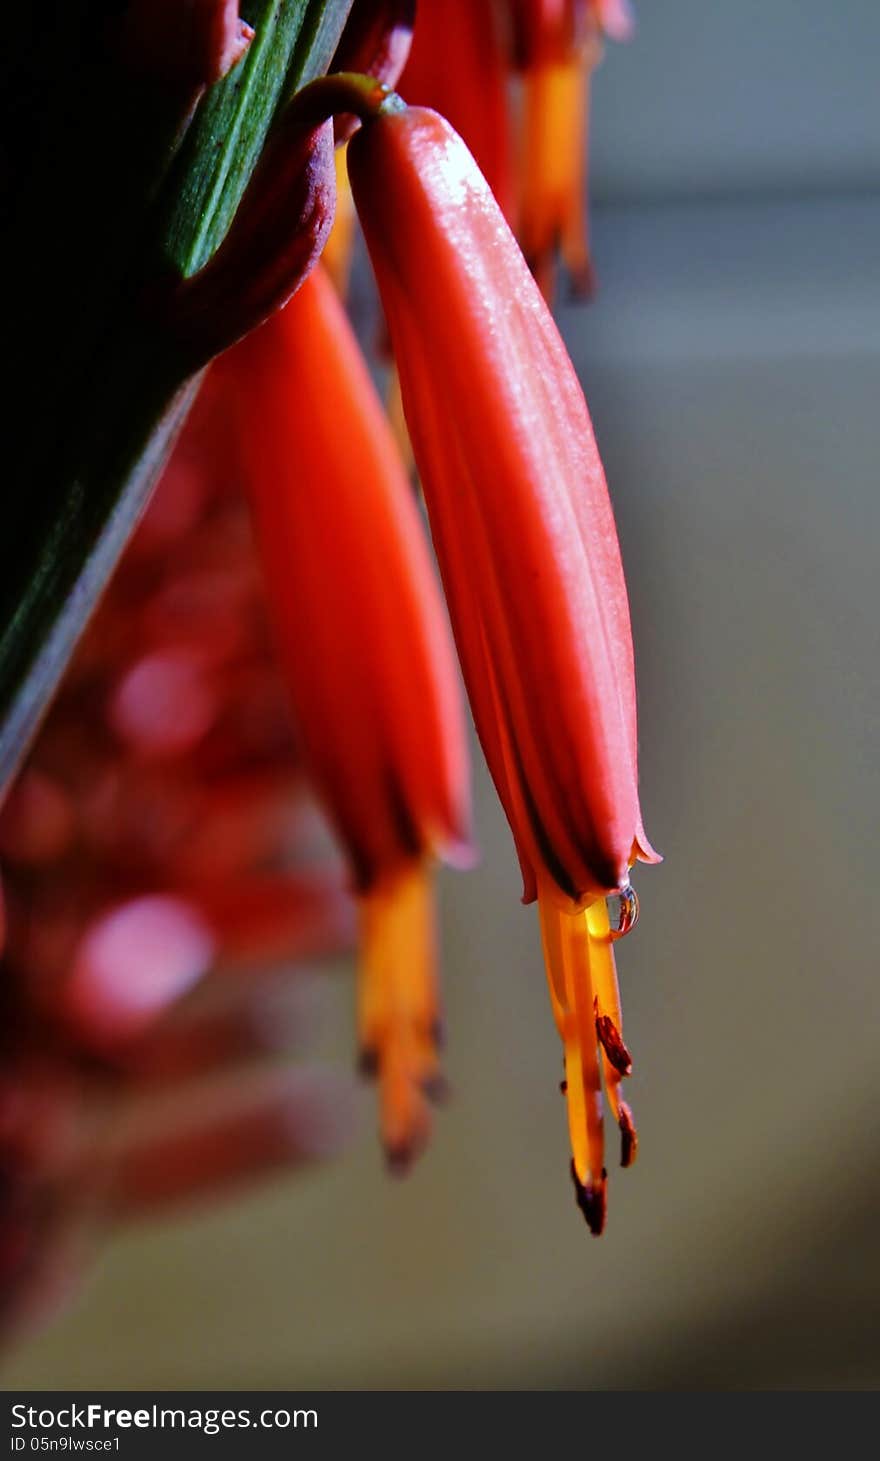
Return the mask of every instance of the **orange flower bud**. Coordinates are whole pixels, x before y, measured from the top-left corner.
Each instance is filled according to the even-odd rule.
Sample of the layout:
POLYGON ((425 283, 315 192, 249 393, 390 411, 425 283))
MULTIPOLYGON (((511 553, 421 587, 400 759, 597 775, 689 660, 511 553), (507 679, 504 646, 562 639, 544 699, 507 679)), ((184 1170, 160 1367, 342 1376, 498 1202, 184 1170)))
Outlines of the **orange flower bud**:
POLYGON ((306 764, 349 854, 363 907, 361 1036, 367 1061, 379 1067, 386 1148, 397 1165, 419 1148, 428 1129, 423 1090, 437 1082, 434 1030, 437 1018, 426 864, 433 854, 459 859, 468 842, 467 756, 452 647, 414 501, 378 398, 346 318, 326 275, 314 273, 284 311, 234 350, 224 368, 240 429, 242 466, 252 502, 270 602, 306 764))
POLYGON ((599 58, 600 49, 597 37, 589 37, 583 45, 562 58, 540 61, 527 69, 524 82, 523 188, 520 229, 523 251, 547 300, 554 298, 557 247, 576 296, 587 297, 594 293, 595 283, 589 243, 586 191, 591 74, 599 58))
POLYGON ((619 889, 631 914, 628 868, 635 858, 655 859, 642 830, 637 787, 635 686, 628 605, 613 515, 583 393, 554 323, 500 211, 461 139, 433 112, 388 106, 356 135, 349 147, 350 176, 390 328, 406 412, 471 703, 484 750, 519 850, 527 901, 539 896, 553 1003, 565 1045, 570 1119, 579 1200, 594 1231, 601 1230, 604 1196, 599 1067, 601 1049, 609 1101, 633 1144, 630 1118, 619 1116, 620 1063, 606 1054, 622 1038, 605 895, 619 889))
POLYGON ((589 245, 587 191, 589 119, 592 72, 602 58, 602 34, 622 41, 630 36, 634 23, 626 0, 510 0, 515 56, 524 73, 521 238, 523 250, 547 299, 552 298, 555 280, 555 256, 558 248, 575 294, 586 295, 593 293, 594 277, 589 245))

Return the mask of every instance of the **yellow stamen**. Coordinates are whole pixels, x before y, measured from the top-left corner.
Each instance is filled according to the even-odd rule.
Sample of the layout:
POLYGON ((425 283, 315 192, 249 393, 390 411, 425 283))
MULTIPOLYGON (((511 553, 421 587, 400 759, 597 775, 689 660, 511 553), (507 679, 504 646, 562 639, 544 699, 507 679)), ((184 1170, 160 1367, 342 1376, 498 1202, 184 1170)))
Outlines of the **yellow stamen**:
MULTIPOLYGON (((618 1036, 622 1038, 622 1014, 610 924, 605 899, 599 899, 585 910, 590 939, 590 953, 597 1018, 604 1017, 610 1020, 618 1036)), ((604 1085, 611 1110, 618 1125, 623 1126, 620 1095, 621 1071, 612 1063, 603 1047, 602 1058, 604 1085)), ((630 1134, 634 1143, 635 1135, 633 1127, 630 1134)))
POLYGON ((395 1167, 405 1168, 424 1146, 430 1133, 431 1119, 426 1096, 438 1094, 441 1084, 437 1052, 439 1016, 435 955, 434 911, 429 869, 420 863, 375 886, 361 900, 361 947, 358 999, 358 1031, 365 1066, 376 1071, 379 1083, 381 1135, 389 1160, 395 1167))
POLYGON ((600 1068, 609 1104, 622 1133, 622 1165, 629 1165, 635 1156, 636 1134, 629 1109, 620 1098, 620 1081, 628 1070, 629 1058, 622 1040, 621 1010, 608 913, 604 898, 598 897, 581 912, 570 912, 560 905, 558 896, 546 887, 538 889, 543 947, 552 1009, 565 1051, 565 1088, 574 1174, 580 1203, 594 1232, 601 1231, 604 1212, 605 1167, 600 1068))
POLYGON ((565 1042, 567 1010, 567 998, 565 984, 561 936, 557 909, 548 896, 538 899, 544 961, 553 1015, 560 1038, 565 1042))
POLYGON ((540 895, 540 904, 551 999, 565 1049, 566 1091, 570 1133, 575 1173, 579 1182, 586 1187, 595 1186, 602 1181, 603 1161, 602 1105, 589 948, 590 941, 585 913, 567 913, 546 895, 540 895))

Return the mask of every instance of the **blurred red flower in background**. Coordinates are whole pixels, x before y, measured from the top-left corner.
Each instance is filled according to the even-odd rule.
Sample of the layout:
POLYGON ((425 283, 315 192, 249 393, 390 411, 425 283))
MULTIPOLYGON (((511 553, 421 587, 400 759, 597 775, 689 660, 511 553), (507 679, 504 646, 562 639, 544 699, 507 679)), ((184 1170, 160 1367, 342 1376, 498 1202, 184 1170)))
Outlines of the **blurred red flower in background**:
POLYGON ((5 914, 3 1055, 0 1082, 0 1285, 4 1322, 20 1326, 41 1316, 69 1288, 98 1233, 110 1220, 216 1192, 264 1172, 337 1150, 350 1123, 347 1087, 325 1070, 267 1067, 260 1059, 297 1046, 308 1032, 308 987, 279 968, 350 948, 354 926, 341 867, 322 833, 303 777, 268 630, 246 507, 226 469, 212 381, 203 390, 155 496, 73 661, 28 761, 0 811, 5 914))

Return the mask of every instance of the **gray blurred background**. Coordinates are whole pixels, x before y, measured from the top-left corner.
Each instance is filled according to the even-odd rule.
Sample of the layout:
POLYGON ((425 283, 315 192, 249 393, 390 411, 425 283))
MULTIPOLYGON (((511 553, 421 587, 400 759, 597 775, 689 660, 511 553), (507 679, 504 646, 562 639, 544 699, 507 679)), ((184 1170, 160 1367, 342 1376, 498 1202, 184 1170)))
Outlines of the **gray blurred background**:
MULTIPOLYGON (((584 380, 615 501, 631 593, 639 672, 643 800, 648 830, 667 861, 638 875, 643 919, 619 956, 642 1150, 633 1171, 611 1174, 609 1232, 592 1242, 571 1202, 558 1044, 547 1005, 534 909, 522 909, 508 834, 482 771, 477 780, 482 867, 443 879, 444 950, 454 1102, 438 1121, 435 1147, 406 1184, 386 1180, 374 1143, 369 1096, 357 1150, 326 1171, 289 1181, 225 1209, 120 1237, 72 1310, 5 1363, 6 1386, 677 1389, 873 1388, 880 1372, 880 1266, 875 1237, 880 1197, 877 856, 878 423, 880 400, 880 4, 862 0, 641 0, 634 43, 611 48, 594 87, 594 231, 601 295, 592 308, 562 308, 563 328, 584 380)), ((352 1049, 350 973, 342 968, 325 980, 324 1052, 344 1064, 352 1049)))

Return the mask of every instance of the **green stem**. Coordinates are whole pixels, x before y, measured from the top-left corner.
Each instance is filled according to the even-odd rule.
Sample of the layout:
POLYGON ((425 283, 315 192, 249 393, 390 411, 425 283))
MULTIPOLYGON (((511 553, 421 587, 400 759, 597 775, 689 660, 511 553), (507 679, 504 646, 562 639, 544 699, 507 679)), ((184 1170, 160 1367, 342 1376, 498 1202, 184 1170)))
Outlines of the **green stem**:
POLYGON ((352 114, 365 122, 375 119, 384 114, 406 110, 406 104, 397 93, 384 83, 372 77, 353 72, 338 72, 328 76, 321 76, 299 91, 287 108, 288 115, 300 128, 313 127, 333 117, 352 114))

